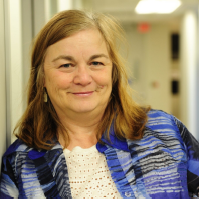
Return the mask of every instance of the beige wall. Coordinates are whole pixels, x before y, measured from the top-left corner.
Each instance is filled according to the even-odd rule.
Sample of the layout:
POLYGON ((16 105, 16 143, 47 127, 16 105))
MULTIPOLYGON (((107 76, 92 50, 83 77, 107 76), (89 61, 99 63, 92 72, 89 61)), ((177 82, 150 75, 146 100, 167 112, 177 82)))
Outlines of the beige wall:
POLYGON ((160 109, 165 111, 171 113, 171 102, 170 79, 171 74, 170 67, 171 69, 170 52, 170 32, 169 25, 165 24, 152 24, 149 33, 142 34, 137 31, 136 25, 125 25, 124 28, 126 32, 129 46, 128 64, 133 74, 134 79, 131 78, 132 83, 132 87, 139 92, 142 97, 144 98, 146 103, 150 105, 155 109, 160 109))
POLYGON ((165 24, 161 24, 157 25, 152 25, 151 30, 147 36, 146 39, 146 70, 145 70, 147 78, 147 101, 151 104, 152 108, 161 109, 167 112, 171 113, 171 103, 170 80, 170 65, 171 67, 170 58, 170 34, 169 27, 165 24))
POLYGON ((0 169, 1 167, 1 158, 6 149, 6 95, 5 70, 5 52, 4 33, 4 19, 3 0, 0 0, 0 72, 1 70, 0 75, 0 169))

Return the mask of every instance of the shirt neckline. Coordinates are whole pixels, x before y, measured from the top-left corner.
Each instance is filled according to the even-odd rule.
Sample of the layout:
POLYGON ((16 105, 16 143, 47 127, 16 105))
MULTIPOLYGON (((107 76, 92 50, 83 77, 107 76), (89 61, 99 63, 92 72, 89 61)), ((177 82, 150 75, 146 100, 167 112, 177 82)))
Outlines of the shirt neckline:
POLYGON ((86 153, 93 152, 97 151, 96 146, 97 145, 94 145, 88 148, 81 148, 80 146, 76 146, 70 151, 69 149, 65 148, 63 151, 63 152, 68 154, 69 153, 86 153))

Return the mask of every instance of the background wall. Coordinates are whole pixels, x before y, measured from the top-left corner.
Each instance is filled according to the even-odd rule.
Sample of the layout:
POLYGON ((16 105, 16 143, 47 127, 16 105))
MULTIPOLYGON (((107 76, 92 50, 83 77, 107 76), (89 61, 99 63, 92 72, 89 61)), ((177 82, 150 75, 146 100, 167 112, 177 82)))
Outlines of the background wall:
POLYGON ((182 21, 181 34, 182 35, 181 42, 181 74, 183 80, 181 86, 181 115, 182 119, 192 133, 195 137, 199 138, 197 126, 198 119, 197 116, 197 104, 198 106, 197 97, 197 86, 198 88, 197 79, 197 42, 198 38, 197 21, 197 13, 192 11, 193 12, 189 11, 184 14, 182 21))
POLYGON ((160 109, 165 111, 171 114, 171 88, 170 84, 171 76, 170 42, 170 33, 169 24, 159 24, 152 24, 149 31, 146 33, 140 33, 138 30, 137 25, 127 24, 123 26, 126 33, 129 49, 127 60, 128 67, 132 74, 130 78, 130 83, 133 89, 135 89, 141 96, 147 105, 148 103, 152 108, 156 109, 160 109))
POLYGON ((16 138, 14 137, 12 133, 14 129, 17 122, 21 116, 23 112, 23 95, 24 97, 23 88, 23 71, 22 56, 23 58, 22 51, 22 42, 21 9, 21 0, 7 0, 4 1, 5 25, 5 42, 6 50, 5 54, 6 74, 6 88, 7 116, 6 120, 7 126, 7 143, 8 145, 13 142, 16 138))
MULTIPOLYGON (((0 112, 0 157, 1 157, 2 157, 3 153, 6 149, 6 90, 5 65, 5 53, 4 30, 4 7, 3 0, 0 0, 0 72, 1 70, 0 75, 0 112)), ((0 168, 1 166, 1 158, 0 158, 0 168)))

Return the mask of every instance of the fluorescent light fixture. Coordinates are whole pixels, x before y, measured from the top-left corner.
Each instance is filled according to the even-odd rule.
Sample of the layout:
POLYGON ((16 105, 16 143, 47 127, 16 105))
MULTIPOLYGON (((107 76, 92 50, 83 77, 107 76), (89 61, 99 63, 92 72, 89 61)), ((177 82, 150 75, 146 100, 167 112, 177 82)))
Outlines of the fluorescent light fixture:
POLYGON ((179 0, 141 0, 138 4, 135 9, 136 13, 141 14, 166 14, 171 13, 177 9, 181 4, 181 1, 179 0))

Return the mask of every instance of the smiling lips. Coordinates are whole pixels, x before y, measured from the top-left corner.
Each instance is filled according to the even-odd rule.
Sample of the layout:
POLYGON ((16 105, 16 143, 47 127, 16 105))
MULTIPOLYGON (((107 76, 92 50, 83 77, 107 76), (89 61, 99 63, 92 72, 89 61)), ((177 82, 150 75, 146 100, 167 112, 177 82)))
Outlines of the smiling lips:
POLYGON ((71 93, 74 94, 75 96, 86 97, 92 95, 92 93, 95 91, 89 91, 87 92, 83 92, 71 93))

